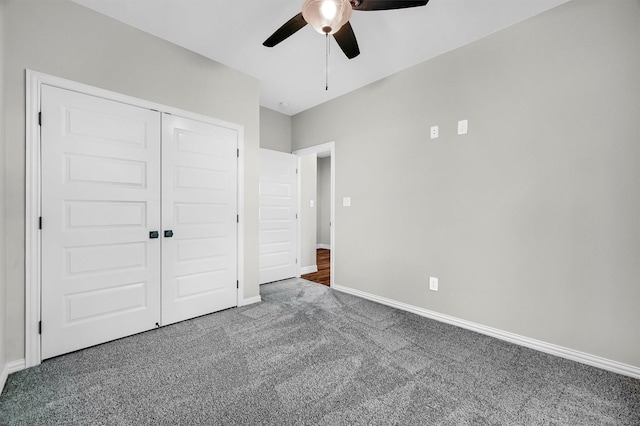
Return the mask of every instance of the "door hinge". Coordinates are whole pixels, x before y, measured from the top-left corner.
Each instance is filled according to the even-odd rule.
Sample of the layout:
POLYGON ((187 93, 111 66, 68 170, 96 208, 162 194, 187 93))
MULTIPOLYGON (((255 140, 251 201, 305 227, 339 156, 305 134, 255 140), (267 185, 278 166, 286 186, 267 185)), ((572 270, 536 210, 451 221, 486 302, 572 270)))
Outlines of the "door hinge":
POLYGON ((38 328, 38 333, 41 334, 42 334, 42 321, 39 321, 38 328))
POLYGON ((38 227, 39 225, 39 230, 42 230, 42 217, 39 217, 39 223, 38 227))
POLYGON ((237 152, 237 158, 241 157, 240 156, 240 151, 238 147, 237 152))
POLYGON ((237 223, 239 223, 239 215, 237 215, 237 223))
POLYGON ((41 126, 42 124, 42 113, 40 112, 38 112, 38 125, 41 126))
POLYGON ((298 214, 297 215, 296 213, 295 218, 298 219, 298 214))
POLYGON ((295 262, 296 265, 298 263, 298 259, 296 257, 295 262))
POLYGON ((239 280, 237 280, 236 283, 237 283, 237 287, 235 288, 239 289, 239 280))

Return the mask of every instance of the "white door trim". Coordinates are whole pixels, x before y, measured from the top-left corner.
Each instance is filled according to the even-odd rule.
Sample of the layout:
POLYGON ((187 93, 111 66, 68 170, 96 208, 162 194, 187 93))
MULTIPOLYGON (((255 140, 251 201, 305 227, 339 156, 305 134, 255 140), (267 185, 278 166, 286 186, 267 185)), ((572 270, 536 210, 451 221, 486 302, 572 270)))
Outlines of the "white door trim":
MULTIPOLYGON (((238 134, 238 213, 244 215, 244 126, 125 95, 26 69, 26 126, 25 185, 25 366, 29 367, 41 364, 41 350, 39 328, 41 305, 41 241, 39 229, 39 220, 41 213, 41 171, 39 114, 42 85, 48 85, 127 104, 170 114, 235 130, 238 134)), ((237 274, 239 282, 237 293, 238 306, 243 305, 244 293, 244 216, 238 225, 237 274)))
MULTIPOLYGON (((331 219, 330 238, 331 251, 330 262, 331 273, 330 276, 330 286, 334 287, 335 275, 336 247, 335 232, 336 221, 335 217, 335 141, 325 143, 291 152, 299 157, 311 154, 323 153, 329 151, 331 156, 330 168, 331 170, 331 182, 330 184, 331 191, 330 221, 331 219)), ((301 243, 300 239, 301 235, 300 228, 300 221, 298 221, 298 258, 299 260, 301 255, 300 251, 301 243)), ((298 266, 298 277, 301 273, 300 269, 301 267, 299 261, 298 266)), ((299 181, 298 191, 300 191, 301 186, 299 181)), ((301 199, 300 193, 298 199, 301 199)), ((300 181, 300 173, 298 178, 300 181)))

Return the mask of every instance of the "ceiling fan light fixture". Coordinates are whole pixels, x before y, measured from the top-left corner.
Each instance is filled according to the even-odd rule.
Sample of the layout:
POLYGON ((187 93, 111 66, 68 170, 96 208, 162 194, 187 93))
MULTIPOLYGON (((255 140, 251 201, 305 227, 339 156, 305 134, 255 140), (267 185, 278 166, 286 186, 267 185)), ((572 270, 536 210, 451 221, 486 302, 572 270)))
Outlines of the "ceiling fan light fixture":
POLYGON ((319 34, 333 34, 339 30, 350 18, 352 10, 351 4, 349 0, 306 0, 302 7, 302 14, 306 22, 310 24, 319 34))

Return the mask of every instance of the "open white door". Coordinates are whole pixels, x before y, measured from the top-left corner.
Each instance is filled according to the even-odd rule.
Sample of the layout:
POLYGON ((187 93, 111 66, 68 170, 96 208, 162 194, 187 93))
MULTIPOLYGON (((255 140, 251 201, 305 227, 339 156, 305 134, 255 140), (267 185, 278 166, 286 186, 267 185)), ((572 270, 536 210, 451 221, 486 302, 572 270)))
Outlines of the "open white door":
POLYGON ((259 222, 260 268, 259 278, 260 284, 293 277, 297 275, 297 218, 298 198, 297 159, 295 155, 264 149, 260 149, 259 222))
POLYGON ((150 329, 160 322, 160 239, 150 239, 150 232, 160 230, 160 114, 153 111, 44 85, 42 91, 42 317, 42 359, 47 358, 150 329))
POLYGON ((162 114, 163 140, 162 166, 163 170, 163 230, 162 263, 163 267, 162 318, 163 325, 228 308, 237 306, 237 161, 238 135, 236 130, 188 119, 162 114))

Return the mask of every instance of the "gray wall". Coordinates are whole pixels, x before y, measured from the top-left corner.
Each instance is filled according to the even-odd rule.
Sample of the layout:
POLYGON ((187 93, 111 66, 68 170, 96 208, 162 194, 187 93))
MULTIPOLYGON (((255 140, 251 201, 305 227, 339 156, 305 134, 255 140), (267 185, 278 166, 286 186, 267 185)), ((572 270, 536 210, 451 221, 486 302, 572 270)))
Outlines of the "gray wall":
POLYGON ((6 18, 6 1, 0 0, 0 58, 4 58, 0 63, 0 165, 2 165, 2 171, 0 171, 0 204, 0 375, 5 367, 6 355, 6 316, 7 307, 6 300, 6 293, 7 289, 6 274, 7 260, 5 256, 6 242, 5 231, 6 215, 5 192, 5 160, 5 117, 4 110, 5 106, 4 63, 6 18))
POLYGON ((352 208, 337 206, 336 215, 337 268, 334 279, 337 284, 550 343, 640 367, 640 220, 640 1, 574 0, 533 18, 293 117, 293 150, 331 141, 336 141, 336 199, 352 196, 352 208), (459 119, 469 119, 469 135, 457 137, 456 124, 459 119), (427 282, 430 275, 440 279, 440 292, 429 292, 427 282), (428 139, 429 125, 440 125, 440 139, 428 139))
POLYGON ((24 358, 24 280, 25 126, 25 68, 30 69, 243 125, 245 129, 245 211, 241 213, 245 227, 244 251, 245 298, 258 296, 258 161, 259 139, 259 83, 253 78, 68 1, 14 1, 7 2, 6 48, 3 58, 6 89, 6 202, 8 207, 6 219, 7 255, 7 311, 6 361, 24 358))
POLYGON ((317 215, 317 158, 316 153, 299 157, 300 189, 300 251, 301 255, 300 264, 302 268, 316 265, 316 237, 317 215), (314 200, 314 207, 310 207, 310 200, 314 200))
POLYGON ((264 107, 260 107, 260 147, 262 148, 291 153, 291 117, 276 111, 264 107))
POLYGON ((330 225, 331 219, 330 215, 331 209, 331 161, 331 157, 326 157, 322 158, 318 158, 317 167, 317 244, 321 244, 327 246, 331 244, 330 237, 330 225))

